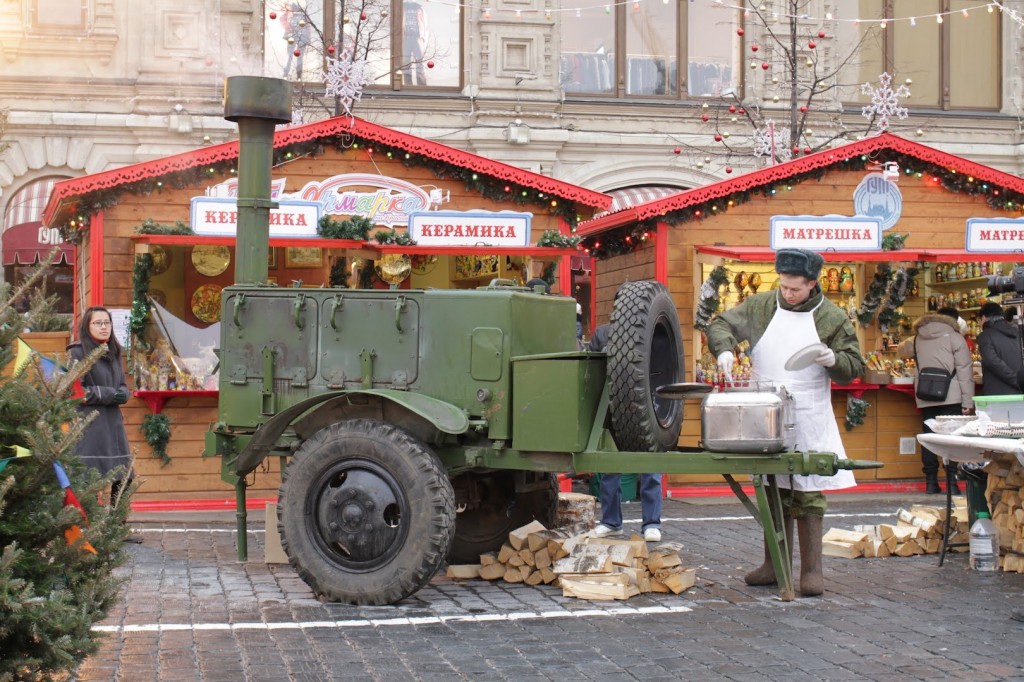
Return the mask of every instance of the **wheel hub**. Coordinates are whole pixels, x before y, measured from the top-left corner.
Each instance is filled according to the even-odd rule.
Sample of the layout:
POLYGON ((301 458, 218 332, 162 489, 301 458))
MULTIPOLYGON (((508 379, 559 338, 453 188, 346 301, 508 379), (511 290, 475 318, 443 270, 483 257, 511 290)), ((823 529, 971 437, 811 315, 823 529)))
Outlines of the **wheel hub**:
POLYGON ((348 469, 335 474, 323 488, 316 510, 317 529, 322 541, 343 561, 370 566, 378 564, 388 559, 395 549, 397 540, 401 532, 401 501, 387 473, 361 469, 348 469))

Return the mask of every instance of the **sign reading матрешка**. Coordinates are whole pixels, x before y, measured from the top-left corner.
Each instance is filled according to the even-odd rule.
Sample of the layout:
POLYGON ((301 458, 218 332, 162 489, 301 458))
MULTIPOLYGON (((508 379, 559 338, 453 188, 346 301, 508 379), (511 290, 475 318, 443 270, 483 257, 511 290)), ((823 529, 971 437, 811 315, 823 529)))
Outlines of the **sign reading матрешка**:
POLYGON ((1024 218, 1013 219, 1007 218, 972 218, 967 220, 966 239, 966 251, 971 252, 1008 253, 1024 253, 1024 218))
POLYGON ((882 220, 876 217, 858 216, 851 217, 831 216, 772 216, 770 220, 770 247, 774 250, 785 248, 802 248, 814 251, 870 251, 881 250, 882 238, 882 220))
POLYGON ((529 245, 532 214, 507 211, 492 212, 480 210, 476 211, 441 211, 412 213, 409 220, 409 235, 420 245, 443 246, 489 246, 520 247, 529 245))

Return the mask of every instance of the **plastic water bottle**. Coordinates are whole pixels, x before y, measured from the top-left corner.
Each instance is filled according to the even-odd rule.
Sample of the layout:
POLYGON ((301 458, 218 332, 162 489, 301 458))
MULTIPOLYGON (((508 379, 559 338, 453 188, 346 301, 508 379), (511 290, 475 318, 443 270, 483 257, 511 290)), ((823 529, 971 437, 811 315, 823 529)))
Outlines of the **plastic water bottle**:
POLYGON ((972 569, 979 571, 995 571, 998 563, 999 552, 998 533, 987 512, 978 512, 976 520, 970 529, 970 538, 969 542, 970 556, 969 564, 972 569))

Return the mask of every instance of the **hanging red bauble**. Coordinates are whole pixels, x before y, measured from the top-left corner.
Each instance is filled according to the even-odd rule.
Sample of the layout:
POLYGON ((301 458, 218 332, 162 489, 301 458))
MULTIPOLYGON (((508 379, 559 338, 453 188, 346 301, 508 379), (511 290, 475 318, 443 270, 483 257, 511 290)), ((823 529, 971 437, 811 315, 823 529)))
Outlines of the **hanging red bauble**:
POLYGON ((745 109, 741 108, 738 111, 738 113, 742 115, 745 114, 745 109))
POLYGON ((708 114, 702 114, 701 119, 702 117, 702 121, 706 122, 710 119, 709 118, 708 114))
POLYGON ((760 47, 756 44, 752 44, 751 47, 752 52, 757 52, 759 48, 760 47))
POLYGON ((293 55, 297 57, 301 56, 301 50, 297 48, 293 51, 293 55))
POLYGON ((799 154, 799 147, 794 145, 791 150, 792 154, 797 155, 799 154))
POLYGON ((722 137, 721 135, 716 133, 714 136, 714 140, 717 142, 721 142, 722 141, 722 137))
POLYGON ((677 155, 680 154, 681 154, 681 148, 679 147, 675 147, 673 151, 673 153, 677 155))
POLYGON ((431 69, 434 68, 435 64, 432 60, 426 63, 427 68, 431 69))
POLYGON ((332 54, 332 56, 335 52, 335 48, 332 44, 332 46, 328 46, 327 50, 328 54, 332 54))
POLYGON ((739 36, 743 36, 745 32, 743 28, 738 28, 737 31, 737 35, 739 36))
POLYGON ((276 12, 272 11, 268 14, 270 20, 276 20, 277 16, 276 12))
POLYGON ((728 110, 729 110, 730 113, 736 113, 737 110, 735 106, 734 105, 730 105, 728 110))
POLYGON ((809 49, 813 49, 812 50, 816 48, 816 44, 814 41, 810 41, 808 44, 809 49))
POLYGON ((802 113, 806 113, 808 109, 809 108, 805 105, 800 106, 800 110, 802 113))
POLYGON ((361 21, 365 21, 367 19, 367 15, 365 12, 360 14, 360 19, 361 21))
POLYGON ((761 66, 762 69, 764 70, 768 70, 770 66, 771 65, 767 62, 763 62, 761 66))
POLYGON ((809 147, 805 147, 803 151, 804 151, 804 154, 810 154, 812 151, 813 150, 809 147))
POLYGON ((731 166, 727 166, 724 171, 728 174, 730 174, 734 171, 733 170, 731 166))
POLYGON ((818 37, 821 39, 825 38, 826 36, 826 32, 824 31, 819 31, 818 33, 818 37))

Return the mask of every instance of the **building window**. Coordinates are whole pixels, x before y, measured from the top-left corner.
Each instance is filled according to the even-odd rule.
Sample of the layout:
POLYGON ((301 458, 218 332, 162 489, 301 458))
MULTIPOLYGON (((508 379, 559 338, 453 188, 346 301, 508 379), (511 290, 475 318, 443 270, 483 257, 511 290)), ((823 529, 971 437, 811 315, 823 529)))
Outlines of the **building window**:
POLYGON ((278 2, 274 20, 267 27, 265 45, 269 71, 295 81, 322 84, 326 56, 337 56, 347 48, 355 59, 365 61, 369 87, 408 88, 461 88, 462 14, 458 3, 429 2, 425 0, 367 0, 362 3, 324 3, 320 0, 278 2))
POLYGON ((86 30, 89 5, 89 0, 32 0, 32 25, 33 29, 44 32, 86 30))
POLYGON ((994 110, 1001 106, 1001 20, 999 11, 988 12, 985 6, 971 0, 859 0, 850 3, 849 11, 858 13, 855 18, 892 18, 884 29, 878 21, 856 23, 849 21, 838 22, 836 38, 837 45, 861 45, 850 57, 844 67, 844 101, 861 104, 871 99, 859 90, 862 83, 877 85, 879 75, 886 71, 894 76, 894 86, 909 79, 911 95, 902 104, 920 108, 994 110))
POLYGON ((707 98, 721 96, 724 90, 737 87, 739 79, 739 38, 735 29, 741 24, 736 10, 709 3, 679 3, 674 0, 614 3, 601 6, 584 0, 565 0, 561 23, 562 48, 560 61, 561 83, 565 93, 619 97, 707 98))

